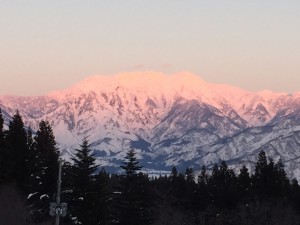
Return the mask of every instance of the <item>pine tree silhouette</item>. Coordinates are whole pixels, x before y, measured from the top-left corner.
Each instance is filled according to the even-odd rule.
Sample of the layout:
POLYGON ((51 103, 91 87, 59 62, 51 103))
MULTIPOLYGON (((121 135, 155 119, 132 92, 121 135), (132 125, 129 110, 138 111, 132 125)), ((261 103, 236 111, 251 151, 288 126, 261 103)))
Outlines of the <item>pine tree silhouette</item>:
POLYGON ((83 138, 83 139, 79 149, 76 149, 75 157, 72 158, 73 164, 71 172, 71 175, 73 179, 72 187, 73 185, 72 203, 70 209, 72 216, 77 217, 77 222, 86 225, 94 225, 99 224, 99 214, 102 212, 96 212, 95 209, 97 206, 97 193, 101 190, 96 190, 95 173, 97 169, 96 160, 92 151, 91 147, 87 138, 83 138))
POLYGON ((148 189, 147 188, 149 182, 148 177, 143 174, 139 172, 143 167, 139 165, 139 161, 137 160, 135 151, 131 148, 127 153, 124 161, 120 167, 124 170, 124 174, 121 178, 119 190, 119 196, 116 198, 119 200, 118 215, 118 219, 117 223, 121 225, 131 225, 150 224, 151 219, 149 215, 148 207, 150 202, 148 189))
POLYGON ((10 168, 12 169, 12 177, 17 183, 19 187, 23 188, 24 180, 28 173, 28 163, 27 163, 29 155, 29 150, 27 147, 27 135, 22 118, 18 110, 15 115, 12 117, 12 121, 10 121, 9 125, 9 129, 7 133, 7 140, 9 152, 8 153, 9 157, 8 159, 12 164, 10 168))
POLYGON ((31 149, 32 153, 30 155, 32 156, 31 160, 31 169, 30 175, 32 178, 32 182, 29 188, 30 193, 27 198, 30 204, 31 208, 32 217, 35 222, 38 222, 50 219, 49 212, 49 207, 50 201, 55 201, 55 197, 57 184, 58 163, 59 155, 52 129, 48 121, 41 121, 39 124, 39 129, 36 134, 33 145, 31 149))

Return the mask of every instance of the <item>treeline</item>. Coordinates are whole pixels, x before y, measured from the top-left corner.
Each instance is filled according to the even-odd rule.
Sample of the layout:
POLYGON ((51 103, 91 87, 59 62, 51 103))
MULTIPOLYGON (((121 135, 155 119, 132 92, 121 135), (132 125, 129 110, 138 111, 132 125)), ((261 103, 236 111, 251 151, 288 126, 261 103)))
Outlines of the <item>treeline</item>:
MULTIPOLYGON (((68 215, 61 220, 60 224, 105 225, 117 224, 122 225, 261 225, 269 224, 276 225, 295 225, 300 224, 300 189, 296 179, 289 180, 284 169, 284 165, 281 160, 275 162, 270 158, 263 151, 259 153, 253 174, 249 173, 247 167, 243 166, 238 174, 228 167, 225 161, 213 167, 212 172, 208 173, 204 165, 196 176, 191 167, 182 172, 173 167, 170 175, 153 178, 142 172, 142 167, 136 157, 135 150, 129 149, 120 168, 124 171, 120 174, 108 174, 97 162, 87 138, 83 138, 81 145, 76 150, 71 162, 63 162, 62 202, 68 203, 68 215)), ((55 202, 56 193, 59 153, 50 123, 46 121, 40 121, 38 131, 33 135, 31 129, 25 129, 22 118, 18 112, 13 116, 8 129, 4 131, 2 114, 0 109, 0 220, 7 225, 30 224, 53 224, 54 220, 49 214, 49 208, 50 202, 55 202)))

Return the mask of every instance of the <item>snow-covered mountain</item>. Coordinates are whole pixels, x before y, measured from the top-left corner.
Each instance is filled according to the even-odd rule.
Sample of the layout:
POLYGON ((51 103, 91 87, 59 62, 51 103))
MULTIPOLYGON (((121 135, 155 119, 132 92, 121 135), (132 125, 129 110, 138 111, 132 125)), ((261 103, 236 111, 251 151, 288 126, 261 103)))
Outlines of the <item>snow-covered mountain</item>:
POLYGON ((300 93, 289 94, 266 91, 255 93, 226 85, 206 83, 197 76, 189 73, 170 75, 152 72, 122 73, 114 76, 95 76, 88 78, 68 89, 54 92, 44 96, 32 97, 6 96, 0 97, 0 106, 4 114, 6 124, 18 108, 26 125, 36 129, 40 120, 48 120, 52 125, 56 139, 64 156, 68 158, 79 145, 84 135, 88 137, 101 165, 109 168, 118 167, 126 152, 131 147, 135 148, 145 168, 158 171, 167 170, 174 165, 184 170, 187 166, 193 166, 195 170, 199 169, 203 164, 212 166, 222 160, 227 160, 230 165, 237 169, 243 164, 252 166, 260 150, 265 150, 267 154, 275 159, 282 158, 286 165, 290 176, 300 178, 300 144, 300 93))

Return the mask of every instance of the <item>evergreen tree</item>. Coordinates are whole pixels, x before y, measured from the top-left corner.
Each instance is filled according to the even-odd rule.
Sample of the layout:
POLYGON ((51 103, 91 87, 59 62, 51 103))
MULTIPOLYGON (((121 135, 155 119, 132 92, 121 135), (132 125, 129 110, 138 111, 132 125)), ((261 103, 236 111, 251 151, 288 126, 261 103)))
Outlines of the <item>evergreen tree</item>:
POLYGON ((266 188, 268 177, 267 178, 268 164, 266 155, 264 151, 261 151, 258 156, 258 159, 255 165, 255 172, 252 177, 253 187, 257 195, 261 196, 265 196, 265 194, 268 194, 266 188))
POLYGON ((0 148, 2 147, 4 139, 4 129, 3 131, 4 125, 4 121, 1 108, 0 109, 0 148))
POLYGON ((74 179, 73 170, 73 166, 71 163, 71 162, 63 160, 62 163, 62 174, 61 193, 61 202, 64 202, 68 204, 68 211, 66 217, 62 218, 62 224, 66 224, 69 225, 74 224, 74 219, 72 220, 73 214, 72 216, 73 210, 73 203, 74 199, 73 195, 74 191, 74 185, 73 183, 74 179))
POLYGON ((190 183, 194 183, 194 173, 192 168, 187 168, 185 172, 185 177, 187 182, 190 183))
POLYGON ((138 172, 139 171, 144 167, 140 166, 139 165, 139 161, 137 161, 136 154, 134 150, 132 148, 127 154, 125 158, 125 163, 124 161, 122 166, 119 166, 125 171, 126 177, 135 177, 138 172))
POLYGON ((176 181, 178 177, 178 172, 176 167, 174 166, 173 165, 171 172, 170 178, 172 182, 176 182, 176 181))
POLYGON ((95 173, 97 169, 96 160, 93 154, 88 141, 87 138, 84 138, 81 145, 80 144, 80 149, 76 149, 75 157, 72 159, 74 164, 72 168, 71 174, 73 178, 73 192, 72 196, 73 200, 70 209, 72 217, 77 217, 75 223, 79 223, 85 225, 93 225, 99 224, 100 220, 99 215, 101 215, 101 212, 95 212, 97 205, 98 190, 96 190, 95 181, 95 173))
POLYGON ((282 159, 278 159, 280 160, 275 164, 275 172, 276 170, 275 180, 277 192, 277 196, 281 196, 282 197, 287 195, 289 191, 290 187, 290 182, 284 169, 284 165, 282 161, 282 159))
POLYGON ((27 136, 22 119, 22 118, 17 110, 16 114, 15 114, 9 124, 9 129, 7 135, 7 139, 9 154, 8 152, 9 157, 8 160, 12 163, 10 168, 8 168, 12 170, 12 178, 16 180, 18 185, 22 188, 28 173, 28 164, 29 150, 27 147, 27 136))
POLYGON ((291 190, 290 190, 291 192, 289 198, 290 202, 292 202, 295 208, 299 211, 300 209, 300 187, 297 179, 293 178, 295 179, 292 179, 291 184, 291 188, 290 186, 291 190))
POLYGON ((168 198, 171 205, 178 208, 185 209, 187 205, 188 200, 184 197, 187 193, 187 189, 189 185, 187 183, 187 175, 189 176, 189 180, 191 181, 193 174, 192 170, 188 169, 186 170, 187 174, 186 174, 179 172, 175 166, 173 166, 171 172, 170 176, 168 178, 168 198))
POLYGON ((194 209, 195 205, 197 205, 196 196, 196 192, 197 186, 195 183, 194 173, 192 168, 187 168, 185 172, 185 183, 184 190, 181 190, 184 192, 183 201, 184 206, 186 210, 190 210, 194 209))
POLYGON ((32 131, 31 127, 29 127, 27 131, 27 149, 28 147, 30 154, 29 152, 29 156, 31 153, 31 149, 33 149, 33 145, 34 143, 32 131))
POLYGON ((27 133, 27 146, 29 149, 29 162, 28 166, 29 170, 28 179, 26 184, 26 188, 25 190, 28 196, 27 197, 28 204, 32 215, 34 220, 39 217, 38 214, 40 214, 39 211, 40 205, 41 205, 39 201, 43 191, 42 185, 43 181, 42 179, 43 173, 41 157, 41 152, 38 151, 36 147, 36 143, 32 136, 32 131, 30 127, 27 133))
POLYGON ((0 183, 1 183, 5 180, 6 176, 6 164, 8 160, 7 157, 7 152, 5 147, 4 138, 4 132, 3 128, 4 126, 4 122, 1 109, 0 107, 0 183))
POLYGON ((240 170, 240 172, 237 178, 238 188, 239 190, 240 198, 245 200, 246 202, 247 200, 248 202, 251 189, 251 180, 250 175, 248 171, 248 168, 244 165, 240 170))
POLYGON ((248 171, 248 168, 244 165, 240 170, 240 172, 238 176, 238 184, 241 190, 246 191, 248 191, 250 189, 251 185, 251 180, 250 175, 248 171))
POLYGON ((113 200, 112 202, 113 196, 113 188, 111 184, 110 186, 110 175, 106 172, 104 168, 102 168, 96 176, 95 184, 96 190, 97 190, 95 200, 96 198, 96 205, 94 211, 98 218, 99 223, 97 224, 112 224, 112 221, 114 221, 113 213, 111 212, 113 208, 113 200))
POLYGON ((56 146, 56 143, 54 135, 51 126, 48 121, 44 121, 42 120, 39 124, 39 129, 36 134, 35 139, 35 144, 36 150, 40 156, 40 162, 43 170, 42 173, 43 186, 45 187, 45 190, 50 190, 46 192, 48 193, 53 193, 53 188, 51 187, 54 187, 54 191, 56 188, 57 180, 59 152, 56 146))
POLYGON ((257 196, 262 200, 271 198, 275 196, 277 191, 276 184, 276 178, 277 174, 275 165, 272 158, 269 159, 269 164, 266 155, 264 151, 261 151, 258 156, 258 161, 256 162, 255 169, 255 173, 252 178, 253 186, 257 196))
POLYGON ((263 176, 267 169, 268 164, 266 155, 264 151, 261 151, 258 156, 258 161, 256 162, 255 169, 255 174, 258 179, 260 177, 258 176, 263 176))
POLYGON ((208 182, 208 176, 205 165, 203 165, 201 169, 201 171, 198 177, 198 184, 201 185, 206 185, 208 182))
POLYGON ((151 220, 149 209, 149 201, 150 203, 149 193, 147 187, 149 182, 148 177, 143 174, 139 172, 142 168, 137 160, 135 151, 132 148, 126 155, 125 160, 120 167, 124 170, 124 174, 121 178, 121 180, 118 199, 119 203, 118 215, 118 219, 117 223, 121 225, 139 225, 143 224, 145 225, 150 224, 151 220))
POLYGON ((226 209, 227 208, 231 208, 236 205, 237 199, 236 193, 237 191, 236 176, 233 171, 234 170, 229 169, 225 161, 222 161, 220 165, 220 166, 215 165, 213 169, 212 175, 209 181, 209 187, 211 191, 212 200, 217 207, 226 209))
POLYGON ((214 186, 218 178, 220 173, 219 169, 218 164, 216 164, 213 166, 212 173, 210 179, 210 184, 211 182, 214 186))
POLYGON ((198 177, 198 186, 195 199, 196 199, 197 203, 196 204, 196 208, 202 210, 206 209, 207 206, 209 202, 209 194, 208 185, 209 177, 207 173, 205 165, 203 165, 201 169, 201 171, 198 177))
POLYGON ((32 146, 31 161, 30 159, 31 167, 30 176, 32 181, 29 188, 28 186, 29 194, 27 199, 30 205, 31 213, 34 221, 37 222, 49 219, 49 207, 50 201, 55 201, 55 197, 57 184, 58 166, 59 153, 56 144, 55 138, 51 127, 48 121, 41 121, 39 124, 39 128, 34 138, 34 142, 32 146))
POLYGON ((37 184, 36 179, 34 176, 35 172, 35 170, 38 170, 38 164, 37 162, 38 158, 37 154, 34 150, 34 141, 32 135, 32 130, 29 126, 29 128, 27 131, 27 142, 28 156, 26 160, 28 171, 26 175, 25 180, 23 187, 23 192, 26 194, 30 193, 31 189, 32 186, 37 184))

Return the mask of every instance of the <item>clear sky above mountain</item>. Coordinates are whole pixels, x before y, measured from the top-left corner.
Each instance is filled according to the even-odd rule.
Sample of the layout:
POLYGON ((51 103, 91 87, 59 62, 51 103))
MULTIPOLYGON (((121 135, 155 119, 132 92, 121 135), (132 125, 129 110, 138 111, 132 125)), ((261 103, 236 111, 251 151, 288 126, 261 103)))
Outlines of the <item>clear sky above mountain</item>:
POLYGON ((255 91, 266 89, 283 92, 291 92, 300 91, 300 0, 268 0, 264 1, 254 0, 250 1, 224 0, 209 1, 195 0, 165 0, 91 0, 87 1, 77 0, 55 0, 49 1, 27 0, 1 0, 0 15, 0 94, 36 95, 68 87, 90 75, 97 74, 107 75, 132 71, 159 71, 167 74, 182 71, 189 71, 195 73, 208 82, 225 83, 255 91))

